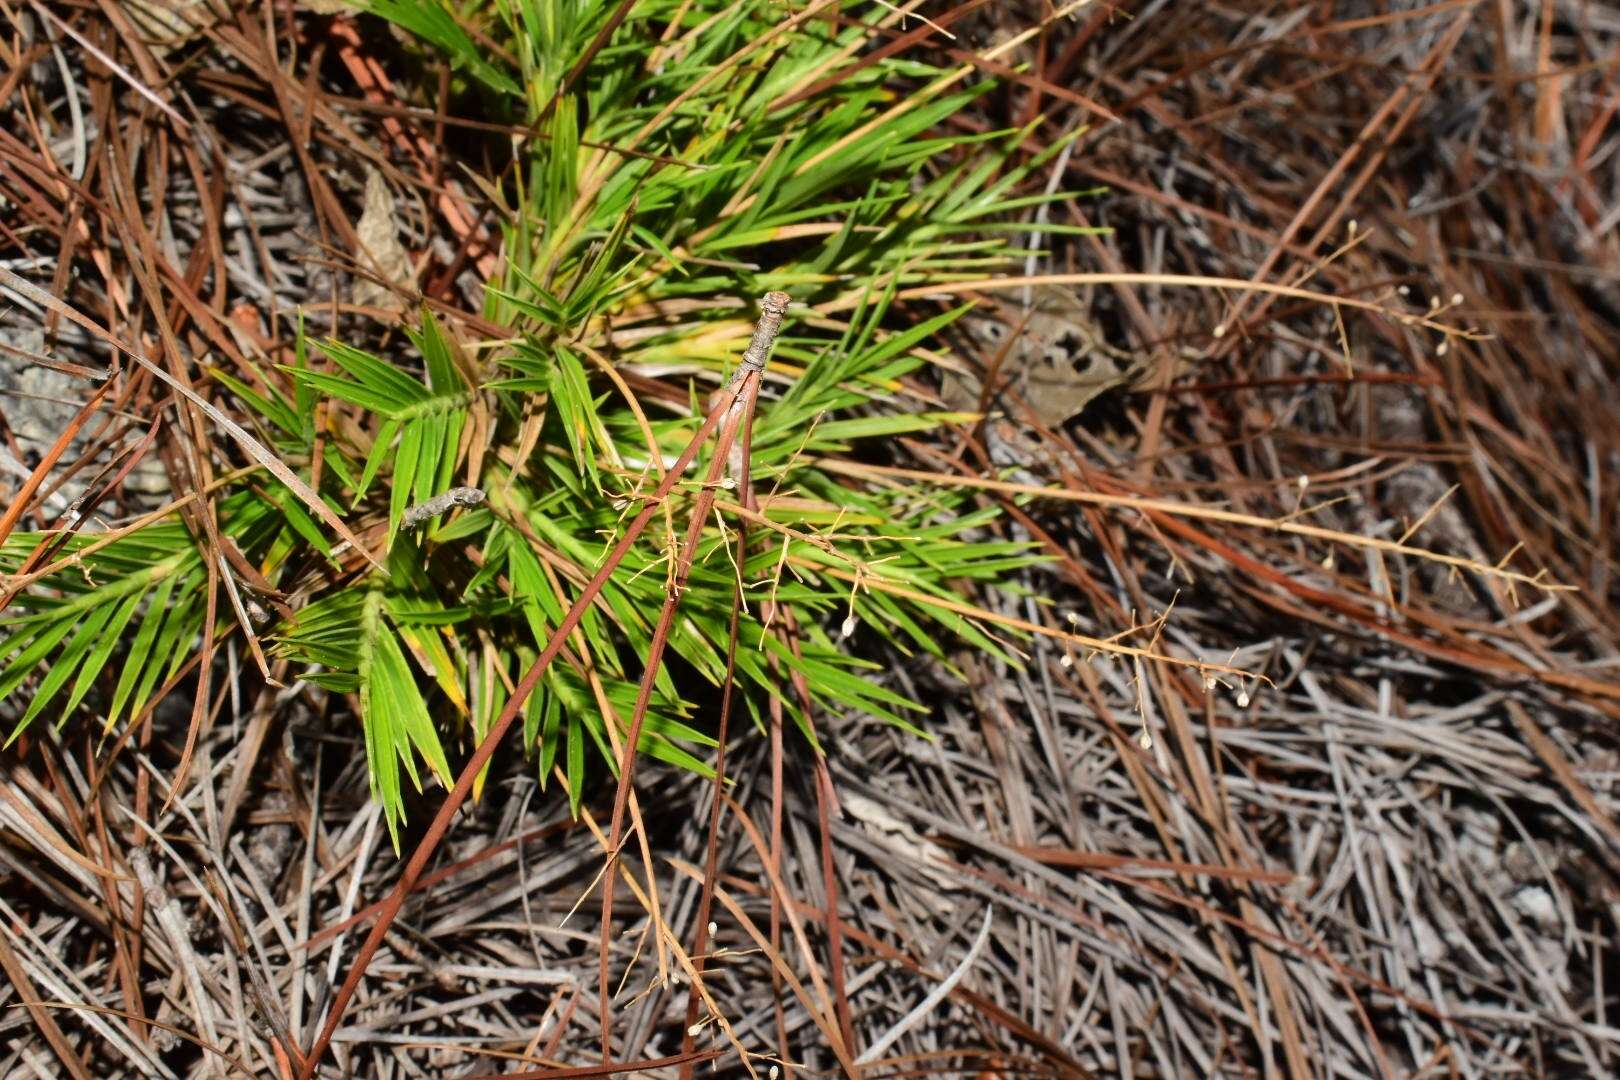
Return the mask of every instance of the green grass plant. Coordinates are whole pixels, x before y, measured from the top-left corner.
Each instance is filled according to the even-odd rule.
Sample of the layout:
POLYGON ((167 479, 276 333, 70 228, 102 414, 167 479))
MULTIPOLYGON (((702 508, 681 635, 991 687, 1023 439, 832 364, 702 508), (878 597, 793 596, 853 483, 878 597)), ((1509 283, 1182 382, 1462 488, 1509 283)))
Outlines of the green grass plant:
MULTIPOLYGON (((1032 557, 1024 546, 997 539, 970 492, 918 484, 862 485, 819 464, 851 455, 891 456, 892 440, 962 418, 930 410, 916 389, 929 346, 963 308, 897 312, 896 291, 1009 270, 1025 255, 1010 224, 1029 204, 1020 182, 1066 143, 1015 163, 1023 132, 940 134, 986 87, 963 71, 869 50, 908 22, 889 4, 558 0, 372 0, 368 9, 412 35, 418 63, 449 60, 458 107, 522 128, 501 171, 475 184, 497 206, 502 258, 477 324, 412 306, 407 357, 299 335, 296 357, 273 368, 210 369, 210 393, 357 530, 387 572, 356 558, 290 488, 251 468, 211 494, 221 538, 289 601, 262 627, 220 602, 213 636, 256 633, 293 675, 355 701, 375 793, 397 845, 406 784, 450 780, 455 747, 477 743, 671 459, 686 445, 743 348, 760 294, 782 289, 796 301, 760 395, 750 454, 754 490, 775 495, 744 559, 735 558, 725 509, 705 525, 640 734, 639 752, 700 774, 713 736, 696 703, 726 679, 735 582, 743 584, 734 663, 737 697, 758 724, 772 694, 809 738, 812 725, 774 667, 803 674, 817 709, 855 710, 915 729, 926 712, 886 686, 840 632, 849 625, 894 656, 916 651, 943 658, 951 641, 993 652, 1002 646, 951 602, 970 584, 997 583, 1032 557), (488 500, 404 528, 407 509, 459 485, 480 488, 488 500), (801 635, 795 650, 757 616, 767 599, 789 608, 801 635), (859 584, 880 580, 904 587, 903 597, 859 584)), ((0 692, 27 700, 9 736, 92 707, 112 732, 173 683, 205 640, 212 542, 171 518, 122 534, 17 532, 1 548, 5 573, 60 564, 16 593, 0 624, 0 692)), ((704 461, 700 460, 605 585, 523 711, 523 740, 543 783, 559 767, 577 801, 591 757, 617 768, 611 743, 624 733, 704 461)))

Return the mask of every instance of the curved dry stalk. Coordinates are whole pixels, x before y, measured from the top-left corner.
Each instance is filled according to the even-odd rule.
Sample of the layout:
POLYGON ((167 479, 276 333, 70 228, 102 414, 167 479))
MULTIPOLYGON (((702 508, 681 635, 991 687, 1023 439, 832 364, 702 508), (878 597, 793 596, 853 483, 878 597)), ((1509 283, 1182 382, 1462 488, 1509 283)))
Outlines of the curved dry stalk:
POLYGON ((1000 613, 978 605, 921 592, 883 578, 880 565, 865 562, 844 553, 824 537, 803 532, 773 520, 760 511, 726 501, 718 501, 719 507, 745 521, 762 526, 791 540, 804 542, 847 563, 852 569, 840 570, 819 562, 788 556, 788 564, 841 579, 863 589, 870 589, 951 612, 979 622, 1048 638, 1086 651, 1158 661, 1177 666, 1196 669, 1200 674, 1215 673, 1246 678, 1263 678, 1243 669, 1219 663, 1188 659, 1119 643, 1117 639, 1105 639, 1063 630, 1000 613))
POLYGON ((1051 487, 893 467, 820 459, 817 464, 828 471, 856 477, 877 475, 917 480, 949 487, 967 488, 1062 501, 1163 513, 1183 517, 1241 525, 1418 559, 1550 592, 1572 592, 1577 587, 1546 581, 1544 571, 1531 575, 1466 558, 1412 546, 1405 543, 1304 524, 1284 518, 1272 518, 1175 501, 1051 487))
MULTIPOLYGON (((895 293, 896 300, 931 298, 970 292, 1017 290, 1045 285, 1080 287, 1102 285, 1131 285, 1210 289, 1265 294, 1309 301, 1335 308, 1347 307, 1382 315, 1405 325, 1418 326, 1446 336, 1470 340, 1483 340, 1484 335, 1468 330, 1462 330, 1433 318, 1433 312, 1417 313, 1397 310, 1379 302, 1275 283, 1208 275, 1125 272, 1088 272, 971 279, 904 288, 895 293)), ((846 295, 815 307, 819 314, 828 314, 853 309, 861 304, 865 291, 846 295)), ((1222 323, 1213 332, 1217 338, 1225 336, 1228 328, 1222 323)))
POLYGON ((886 1050, 920 1022, 951 993, 977 961, 989 939, 994 917, 994 905, 986 905, 985 915, 979 931, 960 962, 949 975, 928 993, 918 1004, 856 1058, 856 1065, 873 1065, 886 1050))

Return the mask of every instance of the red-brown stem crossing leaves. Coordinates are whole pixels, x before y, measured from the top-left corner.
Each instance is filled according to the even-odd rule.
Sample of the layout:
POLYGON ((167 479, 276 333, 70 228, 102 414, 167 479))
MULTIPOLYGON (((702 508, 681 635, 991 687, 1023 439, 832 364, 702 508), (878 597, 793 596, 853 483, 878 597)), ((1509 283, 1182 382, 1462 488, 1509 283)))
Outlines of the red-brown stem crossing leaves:
MULTIPOLYGON (((526 700, 613 573, 713 432, 722 431, 722 443, 715 456, 716 467, 723 467, 742 418, 753 410, 763 372, 790 299, 785 293, 769 292, 762 301, 762 313, 751 342, 729 384, 714 397, 708 416, 556 628, 543 651, 518 684, 502 712, 472 754, 415 850, 398 882, 378 910, 377 917, 332 1002, 328 1015, 300 1070, 299 1080, 311 1080, 359 983, 388 930, 448 830, 454 815, 470 794, 475 781, 519 715, 526 700)), ((604 936, 610 923, 614 855, 621 841, 624 811, 632 781, 635 747, 678 591, 673 589, 647 662, 646 675, 625 747, 614 814, 603 916, 604 936)), ((713 503, 713 487, 706 484, 693 516, 697 529, 713 503)), ((689 541, 682 564, 690 567, 692 545, 689 541)), ((604 1046, 608 1037, 604 994, 604 1046)))
MULTIPOLYGON (((599 1003, 604 1062, 611 1062, 611 998, 608 963, 618 853, 623 842, 624 822, 636 764, 636 747, 682 591, 688 579, 705 524, 714 506, 717 485, 730 465, 740 430, 750 426, 759 388, 759 380, 779 330, 789 299, 785 293, 771 292, 762 300, 762 313, 749 346, 724 395, 713 407, 723 412, 709 469, 695 502, 686 536, 645 661, 644 672, 624 746, 609 838, 603 889, 602 925, 599 953, 599 1003)), ((733 471, 741 471, 741 461, 733 471)))

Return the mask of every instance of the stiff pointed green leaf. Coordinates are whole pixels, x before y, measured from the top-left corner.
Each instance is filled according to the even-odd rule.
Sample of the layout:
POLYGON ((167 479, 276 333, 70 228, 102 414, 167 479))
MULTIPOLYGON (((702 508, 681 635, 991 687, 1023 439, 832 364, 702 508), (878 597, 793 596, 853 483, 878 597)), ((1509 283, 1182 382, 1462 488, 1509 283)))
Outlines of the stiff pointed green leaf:
POLYGON ((94 609, 78 627, 73 637, 53 659, 46 669, 44 676, 34 691, 28 708, 18 722, 18 730, 25 728, 47 707, 93 649, 105 626, 115 611, 115 606, 109 605, 94 609))
POLYGON ((353 385, 362 386, 370 392, 395 403, 394 408, 402 408, 425 400, 432 396, 428 389, 416 378, 400 370, 390 363, 372 354, 335 340, 327 340, 319 345, 320 350, 341 367, 354 381, 353 385))
POLYGON ((422 355, 426 365, 430 390, 435 395, 458 394, 465 390, 465 383, 457 369, 452 353, 452 346, 441 325, 430 310, 424 310, 421 331, 407 331, 408 335, 422 355))
POLYGON ((124 632, 141 603, 144 594, 136 592, 129 595, 122 602, 107 605, 107 609, 113 613, 109 621, 103 629, 95 648, 85 659, 80 668, 78 677, 63 710, 64 715, 71 714, 83 700, 97 678, 104 670, 115 648, 122 644, 124 632))
POLYGON ((383 391, 362 383, 321 372, 304 371, 295 373, 299 381, 330 396, 372 411, 384 416, 390 416, 404 409, 411 403, 391 396, 383 391))
POLYGON ((412 492, 417 480, 419 464, 422 456, 423 426, 421 420, 404 425, 395 459, 389 507, 389 528, 390 546, 404 512, 412 502, 412 492))
POLYGON ((522 89, 505 71, 486 60, 484 51, 458 22, 456 18, 441 0, 363 0, 366 9, 413 33, 443 50, 456 66, 463 68, 491 88, 507 94, 521 97, 522 89))
POLYGON ((174 590, 175 577, 165 576, 157 585, 152 594, 145 617, 142 621, 125 659, 105 722, 106 729, 111 731, 142 680, 152 656, 153 646, 158 636, 170 598, 174 590))
POLYGON ((382 423, 375 438, 370 452, 367 457, 355 494, 355 504, 359 502, 369 490, 384 463, 395 453, 395 439, 399 432, 400 422, 390 417, 382 423))
POLYGON ((583 797, 584 773, 584 739, 579 711, 569 710, 567 724, 568 730, 566 764, 565 773, 568 781, 570 810, 571 815, 577 818, 583 797))

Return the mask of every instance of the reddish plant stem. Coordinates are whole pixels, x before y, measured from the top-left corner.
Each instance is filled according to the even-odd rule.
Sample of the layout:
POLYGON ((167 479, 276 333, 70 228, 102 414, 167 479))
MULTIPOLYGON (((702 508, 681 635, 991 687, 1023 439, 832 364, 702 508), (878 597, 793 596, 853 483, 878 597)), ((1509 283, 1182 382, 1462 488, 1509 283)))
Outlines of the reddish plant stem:
POLYGON ((619 787, 612 803, 612 826, 608 836, 608 869, 603 874, 603 927, 596 971, 603 1040, 603 1062, 611 1062, 612 998, 608 991, 608 949, 619 849, 624 843, 624 817, 635 782, 635 754, 653 692, 680 601, 692 569, 708 518, 714 509, 714 492, 725 472, 740 428, 753 418, 753 409, 760 393, 760 370, 747 363, 761 339, 761 329, 770 332, 764 347, 767 352, 777 330, 765 323, 772 311, 768 307, 734 381, 737 391, 714 441, 714 456, 692 509, 692 517, 677 560, 676 571, 646 654, 646 664, 619 765, 619 787))
MULTIPOLYGON (((711 410, 711 417, 721 416, 715 452, 703 484, 696 498, 686 537, 648 651, 645 668, 624 746, 607 851, 607 864, 603 874, 603 897, 599 951, 599 1010, 604 1063, 611 1063, 611 1005, 608 964, 618 854, 622 846, 625 814, 633 787, 637 745, 675 614, 707 520, 715 502, 717 484, 731 462, 731 453, 740 429, 751 423, 761 378, 790 300, 786 293, 770 292, 762 300, 760 317, 749 344, 721 399, 711 410)), ((737 462, 734 471, 741 472, 744 462, 737 462)))
MULTIPOLYGON (((783 734, 785 711, 781 700, 773 696, 770 705, 771 795, 769 849, 764 855, 770 873, 779 877, 781 872, 784 825, 784 751, 783 734)), ((771 968, 774 1013, 779 1057, 784 1061, 791 1060, 785 1011, 782 1001, 782 982, 780 974, 773 964, 771 968)), ((773 888, 770 892, 770 912, 769 941, 774 954, 780 954, 783 911, 781 898, 773 888)))
MULTIPOLYGON (((688 995, 681 1053, 689 1056, 695 1049, 694 1025, 697 1020, 699 997, 698 988, 705 969, 705 957, 709 942, 708 927, 718 866, 718 850, 724 798, 726 756, 730 715, 734 698, 736 662, 740 616, 743 604, 743 573, 748 551, 748 527, 746 519, 738 519, 735 566, 737 571, 729 624, 726 674, 717 729, 717 746, 713 796, 710 811, 705 856, 705 869, 696 916, 690 955, 694 976, 688 995)), ((752 490, 750 474, 753 409, 750 404, 742 419, 739 437, 741 452, 737 461, 735 477, 740 501, 750 509, 758 509, 752 490)), ((696 1062, 689 1062, 681 1066, 680 1080, 691 1080, 696 1062)))
POLYGON ((609 985, 609 957, 618 854, 624 841, 624 823, 630 795, 633 790, 638 742, 681 595, 687 583, 705 524, 713 508, 717 484, 722 477, 738 430, 738 413, 751 413, 759 387, 758 371, 744 371, 735 398, 720 427, 715 452, 694 506, 690 522, 645 660, 644 671, 622 752, 603 879, 602 923, 599 950, 599 1008, 604 1063, 611 1063, 611 995, 609 985))
MULTIPOLYGON (((728 416, 744 389, 757 391, 757 368, 749 380, 736 380, 722 391, 709 414, 558 626, 544 650, 527 671, 498 718, 468 760, 414 852, 398 882, 378 910, 377 920, 357 953, 355 961, 333 999, 328 1015, 299 1072, 299 1080, 311 1080, 365 971, 404 902, 442 840, 454 816, 469 795, 475 781, 522 710, 524 703, 627 553, 716 427, 728 416)), ((787 297, 774 293, 767 298, 782 297, 774 316, 778 326, 787 297)))
MULTIPOLYGON (((830 828, 832 815, 839 811, 839 805, 824 753, 817 749, 814 765, 822 867, 827 906, 825 916, 827 932, 829 980, 841 1045, 833 1049, 841 1055, 852 1056, 854 1052, 852 1015, 848 1005, 843 962, 842 922, 837 913, 839 894, 830 828)), ((783 773, 780 709, 773 713, 773 800, 769 859, 773 872, 780 873, 783 805, 783 773)), ((783 607, 779 611, 783 621, 782 640, 797 658, 802 658, 798 623, 791 608, 783 607)), ((789 678, 799 700, 807 724, 813 712, 813 700, 802 670, 789 668, 789 678)), ((777 1013, 780 1056, 789 1058, 785 1026, 778 989, 777 1013)), ((781 910, 779 904, 772 902, 772 948, 779 948, 781 910)))
POLYGON ((839 889, 834 857, 834 842, 831 831, 831 816, 838 804, 825 755, 817 755, 816 767, 818 825, 826 906, 826 924, 830 987, 839 1031, 845 1052, 852 1056, 856 1053, 852 1017, 845 981, 843 949, 843 925, 839 911, 839 889))

